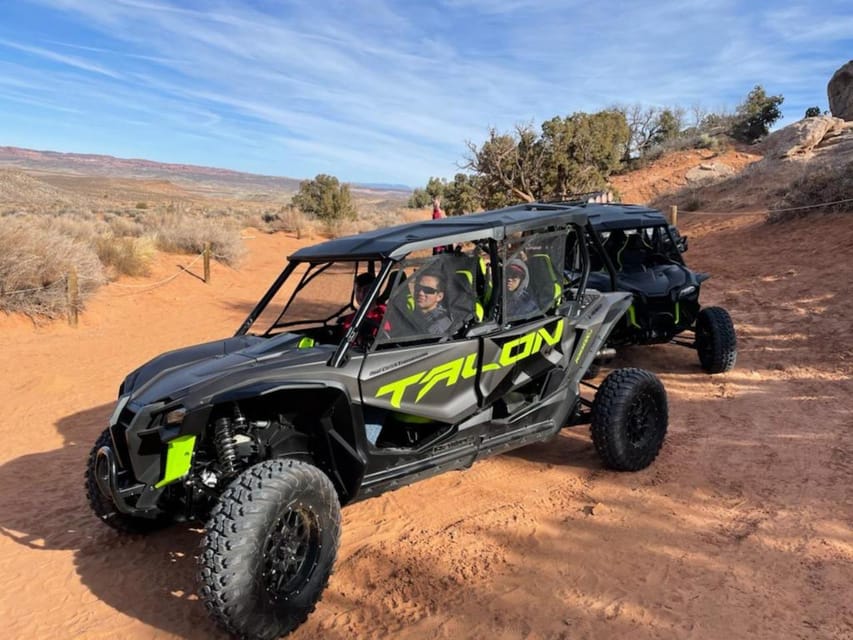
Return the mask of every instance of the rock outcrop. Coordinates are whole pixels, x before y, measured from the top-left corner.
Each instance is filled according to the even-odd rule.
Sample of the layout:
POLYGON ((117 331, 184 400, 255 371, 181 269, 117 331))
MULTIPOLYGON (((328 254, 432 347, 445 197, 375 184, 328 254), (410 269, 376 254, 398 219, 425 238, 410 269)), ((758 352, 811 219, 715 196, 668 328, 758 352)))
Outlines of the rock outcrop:
POLYGON ((853 60, 850 60, 835 72, 827 86, 828 100, 831 114, 846 121, 853 121, 853 60))
POLYGON ((826 115, 806 118, 771 133, 760 145, 761 151, 767 159, 809 158, 822 148, 834 143, 844 137, 848 137, 853 134, 853 122, 846 122, 840 118, 826 115))
POLYGON ((733 167, 721 162, 708 162, 702 164, 687 171, 685 177, 688 183, 698 183, 702 184, 716 182, 733 176, 737 173, 733 167))

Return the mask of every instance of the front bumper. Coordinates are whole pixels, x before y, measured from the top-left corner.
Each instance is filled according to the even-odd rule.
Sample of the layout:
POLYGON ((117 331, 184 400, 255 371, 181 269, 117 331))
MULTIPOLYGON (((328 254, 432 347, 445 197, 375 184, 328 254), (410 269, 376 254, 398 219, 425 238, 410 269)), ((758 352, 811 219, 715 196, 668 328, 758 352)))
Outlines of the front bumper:
POLYGON ((126 514, 144 517, 156 517, 162 513, 162 505, 157 506, 161 497, 170 485, 186 477, 191 468, 197 436, 181 433, 181 426, 166 427, 161 425, 158 416, 164 407, 157 404, 134 408, 126 396, 120 399, 110 420, 111 445, 100 447, 96 454, 95 467, 97 483, 100 491, 115 504, 117 510, 126 514))
POLYGON ((164 489, 141 483, 128 482, 129 471, 119 471, 115 453, 110 446, 103 446, 96 452, 95 469, 95 476, 98 488, 104 496, 111 500, 117 510, 125 514, 136 516, 154 518, 162 512, 157 507, 157 503, 164 489))

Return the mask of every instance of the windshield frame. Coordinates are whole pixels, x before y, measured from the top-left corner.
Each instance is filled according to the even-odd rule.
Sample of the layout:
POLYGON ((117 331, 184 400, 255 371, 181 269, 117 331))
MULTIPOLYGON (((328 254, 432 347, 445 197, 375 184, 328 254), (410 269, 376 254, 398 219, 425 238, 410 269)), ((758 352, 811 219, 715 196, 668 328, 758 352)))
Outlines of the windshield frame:
MULTIPOLYGON (((301 294, 313 281, 331 268, 341 267, 350 272, 354 283, 356 273, 365 272, 376 274, 376 278, 362 304, 371 303, 381 283, 381 274, 387 270, 382 263, 377 271, 377 259, 362 258, 347 260, 290 260, 285 268, 250 312, 238 329, 234 336, 251 335, 267 338, 287 332, 288 327, 298 326, 307 328, 314 324, 317 328, 334 326, 331 322, 340 317, 348 311, 360 311, 362 307, 356 307, 354 286, 350 286, 348 297, 337 310, 325 316, 288 319, 288 313, 301 294), (263 327, 257 326, 259 320, 275 301, 283 304, 272 320, 265 322, 263 327), (294 278, 299 278, 289 296, 281 292, 288 282, 292 284, 294 278), (300 268, 305 268, 304 272, 299 272, 300 268)), ((360 319, 360 314, 356 313, 356 321, 360 319)))

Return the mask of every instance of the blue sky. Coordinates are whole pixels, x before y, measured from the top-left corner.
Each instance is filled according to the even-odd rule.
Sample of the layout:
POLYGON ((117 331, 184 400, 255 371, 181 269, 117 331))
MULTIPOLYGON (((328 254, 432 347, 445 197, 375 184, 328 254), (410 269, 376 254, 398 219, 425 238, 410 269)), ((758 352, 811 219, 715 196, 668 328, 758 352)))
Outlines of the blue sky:
POLYGON ((732 110, 756 84, 784 97, 782 127, 801 118, 808 106, 827 108, 826 84, 834 71, 853 56, 853 6, 849 0, 794 1, 714 0, 599 1, 557 0, 355 0, 296 2, 284 0, 10 0, 0 5, 0 145, 188 163, 300 178, 327 172, 346 181, 424 185, 430 176, 453 177, 466 154, 465 142, 482 143, 492 126, 501 131, 580 111, 595 112, 613 105, 678 106, 716 111, 732 110))

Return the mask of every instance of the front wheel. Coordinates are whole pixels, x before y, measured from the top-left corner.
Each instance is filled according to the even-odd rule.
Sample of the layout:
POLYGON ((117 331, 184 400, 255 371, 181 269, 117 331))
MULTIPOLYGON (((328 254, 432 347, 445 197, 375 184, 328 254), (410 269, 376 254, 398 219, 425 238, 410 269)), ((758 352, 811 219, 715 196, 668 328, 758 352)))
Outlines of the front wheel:
POLYGON ((98 485, 97 477, 102 471, 98 469, 97 458, 98 451, 104 446, 112 446, 112 441, 109 429, 105 429, 100 435, 90 453, 85 474, 85 487, 88 503, 94 514, 110 527, 123 534, 144 534, 161 529, 171 524, 171 519, 164 515, 152 519, 132 516, 119 511, 111 498, 103 494, 98 485))
POLYGON ((701 366, 707 373, 714 374, 730 371, 735 365, 737 353, 737 347, 735 329, 730 314, 724 309, 720 307, 706 307, 701 310, 696 320, 696 346, 701 366))
POLYGON ((242 638, 271 639, 288 634, 301 624, 314 609, 326 586, 333 567, 339 542, 340 520, 340 505, 334 486, 324 473, 310 464, 300 461, 279 459, 261 462, 244 471, 223 493, 208 522, 200 554, 201 597, 214 620, 229 633, 242 638))
POLYGON ((611 469, 623 471, 635 471, 643 469, 650 465, 661 449, 668 425, 668 407, 665 389, 659 379, 650 372, 635 368, 616 369, 607 376, 599 388, 593 402, 591 420, 591 436, 596 449, 604 464, 611 469))

